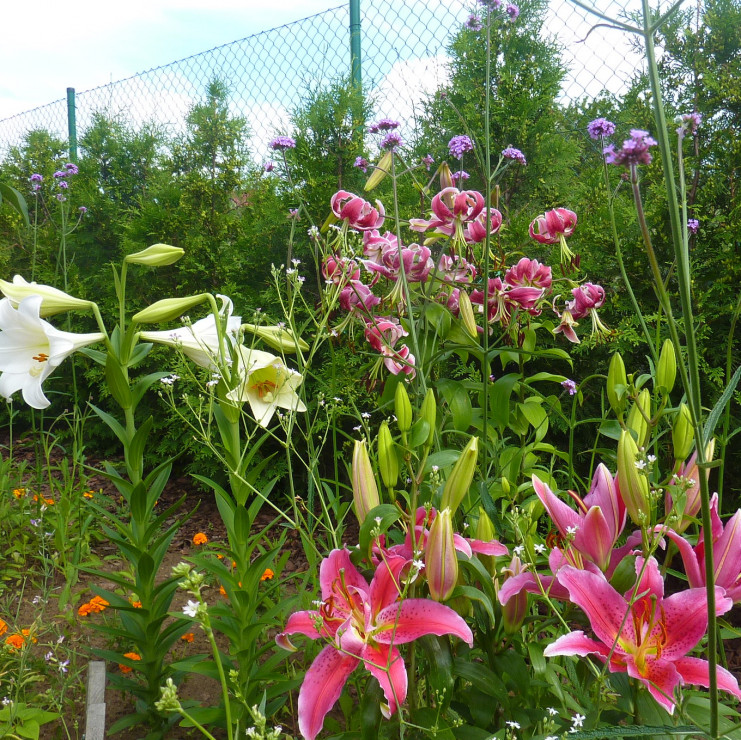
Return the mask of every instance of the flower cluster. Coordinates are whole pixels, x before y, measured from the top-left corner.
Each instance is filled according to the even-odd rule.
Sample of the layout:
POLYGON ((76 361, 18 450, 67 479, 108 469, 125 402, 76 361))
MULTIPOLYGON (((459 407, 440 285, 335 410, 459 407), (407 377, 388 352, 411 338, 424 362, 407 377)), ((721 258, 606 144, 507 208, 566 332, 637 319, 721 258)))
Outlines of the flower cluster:
POLYGON ((450 139, 448 146, 450 155, 456 159, 460 160, 466 152, 474 150, 473 143, 469 137, 465 135, 458 135, 450 139))
POLYGON ((647 131, 636 129, 631 129, 630 134, 631 138, 624 141, 622 149, 616 150, 614 145, 609 145, 603 149, 605 160, 608 164, 613 164, 632 167, 640 164, 648 165, 652 160, 652 156, 649 151, 649 147, 657 145, 656 140, 651 137, 647 131))
POLYGON ((296 141, 292 137, 286 136, 278 136, 270 142, 270 148, 276 151, 285 151, 296 147, 296 141))
POLYGON ((590 122, 587 127, 587 130, 590 137, 595 140, 611 136, 615 131, 616 127, 614 123, 604 118, 600 117, 590 122))
POLYGON ((513 147, 507 147, 501 152, 501 156, 506 159, 510 159, 515 161, 524 166, 527 164, 525 156, 521 150, 513 147))
POLYGON ((92 613, 100 613, 105 610, 108 605, 109 607, 109 602, 100 596, 94 596, 91 600, 81 605, 78 609, 78 614, 81 616, 88 616, 92 613))

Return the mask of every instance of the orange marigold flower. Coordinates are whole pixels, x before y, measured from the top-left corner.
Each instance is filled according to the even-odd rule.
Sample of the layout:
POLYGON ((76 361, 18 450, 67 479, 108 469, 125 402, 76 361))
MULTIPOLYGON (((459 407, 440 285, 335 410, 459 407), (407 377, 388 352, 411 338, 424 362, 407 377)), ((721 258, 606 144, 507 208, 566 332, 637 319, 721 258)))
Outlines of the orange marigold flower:
MULTIPOLYGON (((124 654, 124 657, 129 659, 133 661, 141 661, 141 656, 134 652, 129 652, 124 654)), ((119 668, 122 673, 128 673, 132 671, 132 668, 128 666, 123 664, 119 664, 119 668)))
POLYGON ((203 545, 208 543, 208 538, 206 534, 202 532, 197 532, 194 536, 192 540, 194 545, 203 545))
POLYGON ((0 636, 1 636, 6 633, 8 629, 8 625, 7 624, 4 620, 0 618, 0 636))
POLYGON ((142 602, 139 600, 137 600, 132 602, 132 607, 141 609, 142 607, 142 602))
POLYGON ((219 560, 223 560, 224 559, 224 555, 220 553, 217 553, 217 557, 219 560))
POLYGON ((88 616, 93 610, 90 603, 88 602, 82 604, 78 609, 78 615, 84 617, 88 616))
POLYGON ((26 493, 27 492, 25 488, 18 488, 13 490, 13 495, 18 499, 25 497, 26 493))
POLYGON ((190 643, 194 642, 194 634, 193 632, 189 632, 183 634, 180 639, 183 641, 190 643))
POLYGON ((33 636, 31 636, 30 629, 22 629, 21 632, 22 636, 26 637, 30 637, 31 640, 34 644, 38 642, 37 638, 33 636))
POLYGON ((83 493, 83 497, 90 499, 91 499, 95 496, 94 495, 93 491, 87 491, 83 493))
POLYGON ((89 603, 92 611, 98 613, 103 611, 109 604, 109 602, 100 596, 94 596, 89 603))
POLYGON ((51 506, 55 504, 55 500, 52 498, 45 498, 43 499, 44 503, 48 506, 51 506))
POLYGON ((14 649, 18 649, 22 648, 25 642, 24 636, 18 633, 14 633, 9 636, 5 639, 5 644, 14 649))
POLYGON ((272 569, 268 568, 267 568, 262 575, 260 580, 263 581, 272 579, 274 577, 274 573, 272 569))
POLYGON ((227 593, 223 585, 220 585, 219 589, 220 593, 222 596, 226 596, 227 594, 227 593))

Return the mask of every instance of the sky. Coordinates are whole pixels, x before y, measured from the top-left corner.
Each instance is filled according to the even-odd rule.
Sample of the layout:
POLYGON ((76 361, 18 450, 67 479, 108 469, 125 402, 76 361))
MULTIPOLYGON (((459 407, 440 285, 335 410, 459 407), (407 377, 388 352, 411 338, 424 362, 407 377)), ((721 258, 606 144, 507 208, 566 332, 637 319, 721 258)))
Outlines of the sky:
POLYGON ((97 0, 38 0, 32 2, 15 2, 4 0, 1 17, 3 36, 0 47, 0 120, 66 96, 67 86, 82 91, 242 38, 342 5, 347 0, 126 0, 114 3, 97 0))

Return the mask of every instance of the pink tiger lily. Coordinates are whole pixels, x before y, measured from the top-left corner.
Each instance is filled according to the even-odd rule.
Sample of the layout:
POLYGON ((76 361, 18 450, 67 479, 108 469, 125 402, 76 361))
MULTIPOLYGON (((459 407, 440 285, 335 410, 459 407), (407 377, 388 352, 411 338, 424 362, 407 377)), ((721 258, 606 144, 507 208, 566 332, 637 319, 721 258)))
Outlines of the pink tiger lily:
POLYGON ((320 573, 322 600, 319 610, 296 612, 289 617, 284 632, 276 637, 277 644, 288 649, 293 649, 287 635, 301 633, 312 639, 324 639, 328 643, 318 655, 307 672, 299 694, 298 705, 299 728, 305 740, 313 740, 320 731, 326 715, 338 699, 349 676, 361 663, 379 682, 387 699, 381 710, 388 719, 406 698, 407 676, 404 660, 396 646, 428 634, 457 636, 472 646, 473 634, 463 619, 450 608, 428 599, 407 599, 399 601, 399 581, 401 570, 407 563, 404 558, 390 558, 379 565, 369 585, 352 563, 346 549, 333 550, 321 564, 320 573))

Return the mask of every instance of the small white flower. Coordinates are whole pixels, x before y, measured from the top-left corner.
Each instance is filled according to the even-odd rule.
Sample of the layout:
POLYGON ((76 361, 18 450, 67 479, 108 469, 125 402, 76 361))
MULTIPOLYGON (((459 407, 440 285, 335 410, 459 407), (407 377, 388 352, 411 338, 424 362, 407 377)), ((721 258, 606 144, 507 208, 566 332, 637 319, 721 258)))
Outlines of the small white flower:
POLYGON ((552 707, 548 707, 547 710, 550 716, 556 716, 558 715, 558 711, 557 709, 552 707))
POLYGON ((433 465, 431 468, 431 469, 433 473, 437 473, 439 470, 439 466, 437 465, 433 465))
POLYGON ((534 551, 539 554, 544 554, 546 549, 545 545, 541 543, 538 543, 533 546, 534 551))
POLYGON ((423 560, 419 559, 416 559, 412 561, 412 565, 418 572, 424 569, 425 568, 425 564, 423 560))
POLYGON ((568 526, 566 531, 568 535, 575 535, 578 529, 578 525, 574 525, 572 526, 568 526))
POLYGON ((369 419, 371 416, 372 415, 368 412, 363 412, 362 411, 361 416, 363 419, 369 419))
POLYGON ((572 732, 578 728, 582 728, 586 716, 578 713, 571 719, 572 725, 572 732))
POLYGON ((515 547, 514 546, 513 551, 515 555, 519 556, 523 553, 525 549, 524 545, 519 545, 515 547))
POLYGON ((194 618, 198 615, 200 604, 198 601, 189 600, 185 606, 182 609, 185 615, 189 617, 194 618))
POLYGON ((382 518, 380 517, 375 517, 375 521, 379 526, 382 522, 382 518))
POLYGON ((506 721, 506 724, 510 727, 514 729, 520 729, 520 727, 521 727, 519 723, 515 721, 506 721))
POLYGON ((324 605, 325 607, 325 602, 321 600, 316 600, 311 602, 313 606, 314 606, 318 609, 321 609, 324 605))
POLYGON ((353 426, 353 430, 358 432, 362 430, 362 425, 358 425, 354 427, 353 426))
POLYGON ((634 464, 637 469, 642 470, 646 468, 646 461, 644 460, 636 460, 634 464))
POLYGON ((648 462, 652 464, 652 463, 656 462, 656 456, 652 454, 649 454, 647 457, 648 462))

